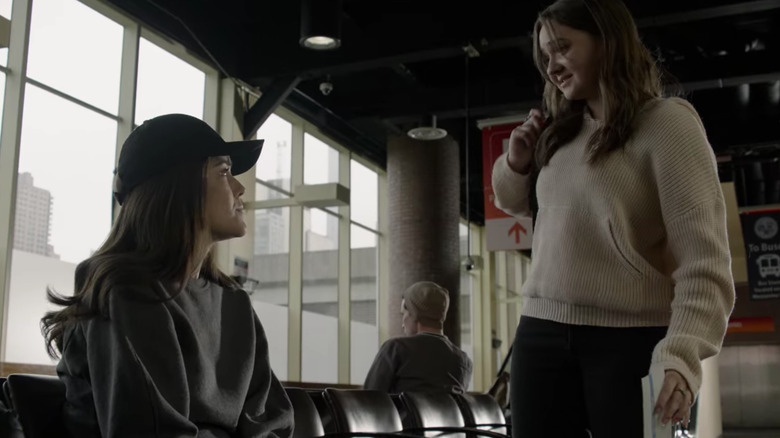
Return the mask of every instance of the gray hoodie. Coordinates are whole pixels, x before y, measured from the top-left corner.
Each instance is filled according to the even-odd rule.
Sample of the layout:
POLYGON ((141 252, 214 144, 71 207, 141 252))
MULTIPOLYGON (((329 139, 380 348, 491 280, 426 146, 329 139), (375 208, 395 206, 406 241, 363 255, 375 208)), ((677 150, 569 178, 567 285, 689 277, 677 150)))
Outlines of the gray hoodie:
POLYGON ((112 438, 129 437, 181 438, 266 437, 286 438, 292 436, 293 422, 292 407, 281 384, 270 369, 267 340, 262 325, 253 310, 248 295, 242 290, 229 290, 204 280, 191 280, 177 298, 161 302, 149 292, 130 289, 113 290, 109 295, 109 319, 96 317, 74 324, 64 334, 62 357, 56 370, 68 389, 63 418, 71 436, 112 438))

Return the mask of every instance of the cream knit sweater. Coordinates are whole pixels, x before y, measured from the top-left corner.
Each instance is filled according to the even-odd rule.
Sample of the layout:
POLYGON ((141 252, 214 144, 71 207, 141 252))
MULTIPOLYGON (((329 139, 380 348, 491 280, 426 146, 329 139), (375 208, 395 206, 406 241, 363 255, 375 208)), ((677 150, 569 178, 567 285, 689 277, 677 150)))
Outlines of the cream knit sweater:
MULTIPOLYGON (((681 373, 696 394, 701 386, 701 360, 716 354, 720 348, 734 300, 734 290, 726 228, 725 207, 712 150, 708 143, 701 121, 692 106, 682 99, 672 98, 652 101, 640 112, 633 135, 625 146, 591 165, 586 162, 585 152, 588 139, 600 126, 600 122, 586 115, 580 135, 555 153, 549 164, 541 170, 537 185, 539 208, 534 234, 531 271, 522 292, 524 315, 570 324, 615 327, 669 326, 667 334, 653 352, 653 362, 681 373)), ((515 216, 529 215, 527 178, 509 168, 506 156, 501 156, 494 165, 492 181, 498 207, 515 216)))

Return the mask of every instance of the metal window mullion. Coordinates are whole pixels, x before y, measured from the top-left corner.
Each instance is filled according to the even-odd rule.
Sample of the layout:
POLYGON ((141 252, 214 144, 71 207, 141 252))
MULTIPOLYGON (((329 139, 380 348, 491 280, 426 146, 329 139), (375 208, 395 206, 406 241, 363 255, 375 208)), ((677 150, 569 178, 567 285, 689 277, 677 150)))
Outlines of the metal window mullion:
MULTIPOLYGON (((118 113, 115 153, 115 167, 116 167, 123 143, 133 129, 136 103, 137 76, 138 66, 138 53, 140 33, 140 25, 133 23, 124 26, 120 75, 118 113)), ((116 219, 119 210, 117 202, 112 198, 112 222, 116 219)))
MULTIPOLYGON (((302 359, 302 330, 303 256, 303 207, 298 205, 290 208, 289 283, 288 310, 288 381, 301 381, 302 359)), ((302 123, 292 123, 292 145, 291 158, 292 162, 291 177, 292 188, 303 184, 304 168, 304 147, 303 143, 304 133, 302 123)))
POLYGON ((259 178, 255 178, 255 182, 269 189, 282 194, 286 196, 291 198, 293 197, 293 193, 278 187, 259 178))
POLYGON ((353 220, 350 220, 351 225, 355 226, 373 234, 377 235, 381 235, 380 231, 367 226, 353 220))
POLYGON ((63 92, 43 83, 31 78, 26 78, 24 81, 36 87, 55 95, 63 99, 97 113, 103 116, 116 121, 120 120, 118 115, 113 114, 67 93, 63 92))
MULTIPOLYGON (((289 198, 282 199, 275 199, 260 201, 248 201, 244 202, 244 206, 245 210, 253 210, 268 209, 284 207, 289 207, 298 205, 293 199, 289 198)), ((248 186, 246 191, 249 191, 248 186)), ((250 199, 252 197, 246 197, 250 199)))
MULTIPOLYGON (((484 367, 483 362, 484 355, 482 345, 483 328, 482 323, 484 318, 483 313, 482 299, 483 289, 483 280, 485 276, 485 267, 483 261, 483 269, 472 271, 471 284, 471 294, 470 298, 471 302, 471 331, 473 362, 474 391, 483 391, 487 389, 483 379, 482 371, 484 367)), ((471 238, 475 241, 472 247, 478 256, 484 256, 481 229, 476 226, 470 225, 472 228, 471 238)))
POLYGON ((481 239, 484 266, 481 274, 482 278, 481 287, 481 309, 480 313, 481 323, 482 378, 483 390, 489 387, 493 379, 495 367, 494 362, 495 357, 492 350, 492 333, 493 321, 496 315, 492 291, 496 288, 495 281, 495 267, 496 253, 487 250, 487 246, 486 239, 481 239))
MULTIPOLYGON (((507 298, 508 276, 508 265, 510 256, 508 252, 503 251, 497 254, 496 261, 496 278, 498 283, 495 289, 495 299, 494 304, 496 311, 495 329, 497 338, 502 341, 502 346, 495 353, 500 352, 503 359, 504 351, 504 342, 507 338, 508 326, 508 307, 506 302, 507 298)), ((500 365, 500 361, 497 358, 496 366, 500 365)))
MULTIPOLYGON (((351 358, 350 354, 351 350, 351 207, 340 207, 338 247, 338 325, 338 383, 345 384, 350 384, 351 358)), ((350 188, 350 176, 351 166, 349 153, 339 152, 339 183, 350 188)))
POLYGON ((8 61, 9 72, 6 77, 5 90, 5 98, 3 104, 2 129, 0 144, 0 362, 5 360, 7 331, 8 307, 10 292, 11 263, 13 244, 15 202, 25 89, 25 81, 29 43, 32 4, 32 0, 13 0, 8 61))
POLYGON ((378 292, 377 307, 378 341, 380 345, 389 338, 389 326, 390 322, 387 314, 390 297, 389 284, 389 270, 388 213, 387 175, 383 173, 378 173, 378 222, 379 234, 377 238, 377 278, 378 292))
MULTIPOLYGON (((228 79, 223 79, 216 85, 221 89, 216 93, 220 98, 217 104, 218 108, 212 117, 216 116, 216 118, 210 122, 204 119, 214 129, 218 132, 221 137, 227 141, 233 141, 235 138, 235 133, 236 129, 235 124, 236 111, 234 87, 234 83, 228 79)), ((225 272, 232 272, 233 267, 233 263, 231 259, 234 244, 233 240, 224 240, 216 244, 213 252, 220 268, 225 272)), ((252 230, 253 226, 248 219, 247 229, 252 230)), ((141 37, 145 33, 141 29, 141 37)), ((204 102, 206 101, 204 87, 204 102)))
MULTIPOLYGON (((221 95, 220 75, 217 70, 209 69, 205 71, 203 114, 203 120, 216 130, 220 119, 221 110, 220 101, 221 95)), ((254 188, 251 188, 252 192, 244 195, 251 195, 250 199, 254 199, 254 188)), ((251 189, 247 186, 247 193, 251 189)))

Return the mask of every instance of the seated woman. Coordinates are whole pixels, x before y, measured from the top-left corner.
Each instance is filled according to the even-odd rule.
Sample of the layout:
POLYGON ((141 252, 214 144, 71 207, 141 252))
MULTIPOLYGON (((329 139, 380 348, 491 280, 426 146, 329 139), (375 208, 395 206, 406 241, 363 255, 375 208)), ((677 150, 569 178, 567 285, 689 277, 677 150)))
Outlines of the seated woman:
POLYGON ((203 121, 189 116, 174 114, 150 119, 133 131, 123 145, 115 175, 114 196, 122 207, 103 246, 76 268, 75 295, 68 297, 49 292, 50 301, 65 308, 47 314, 41 321, 51 356, 62 355, 56 370, 68 389, 63 418, 72 437, 290 437, 293 426, 292 408, 284 390, 270 368, 266 335, 246 293, 216 267, 214 243, 246 234, 241 197, 245 188, 233 177, 252 168, 260 154, 263 140, 227 143, 203 121))

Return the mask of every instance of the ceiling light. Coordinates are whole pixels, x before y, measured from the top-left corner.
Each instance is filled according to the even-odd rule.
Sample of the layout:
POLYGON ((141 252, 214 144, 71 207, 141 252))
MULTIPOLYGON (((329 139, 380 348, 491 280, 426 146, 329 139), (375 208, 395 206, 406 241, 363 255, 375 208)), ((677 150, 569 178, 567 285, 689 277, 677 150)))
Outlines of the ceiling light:
POLYGON ((311 49, 318 50, 328 50, 338 48, 340 45, 340 40, 336 39, 332 37, 323 35, 317 36, 311 36, 303 39, 302 42, 303 46, 311 49))
POLYGON ((338 48, 341 44, 341 20, 342 0, 301 0, 301 19, 300 38, 299 42, 301 46, 315 50, 330 50, 338 48))
POLYGON ((436 124, 437 120, 435 114, 427 117, 425 121, 418 127, 410 129, 406 134, 410 137, 417 140, 428 141, 438 140, 447 136, 447 131, 441 128, 438 128, 436 124))

